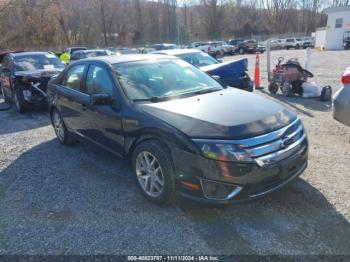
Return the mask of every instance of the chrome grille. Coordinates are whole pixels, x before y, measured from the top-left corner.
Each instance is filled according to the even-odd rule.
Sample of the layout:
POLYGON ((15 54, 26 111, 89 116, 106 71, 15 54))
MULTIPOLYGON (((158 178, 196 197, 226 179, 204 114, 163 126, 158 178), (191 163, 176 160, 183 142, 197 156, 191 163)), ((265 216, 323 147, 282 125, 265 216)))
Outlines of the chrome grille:
POLYGON ((304 146, 306 146, 306 134, 303 127, 301 120, 297 119, 285 127, 267 134, 247 139, 239 140, 235 140, 234 143, 240 145, 240 147, 246 150, 249 154, 256 162, 260 166, 262 166, 276 162, 288 157, 297 152, 304 149, 304 146))

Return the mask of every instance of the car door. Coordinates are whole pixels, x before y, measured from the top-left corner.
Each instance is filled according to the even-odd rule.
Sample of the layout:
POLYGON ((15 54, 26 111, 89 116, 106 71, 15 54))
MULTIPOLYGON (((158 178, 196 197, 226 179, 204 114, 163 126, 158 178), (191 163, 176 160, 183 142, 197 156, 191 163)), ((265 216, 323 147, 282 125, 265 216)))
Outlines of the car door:
MULTIPOLYGON (((86 128, 85 132, 87 137, 94 142, 122 156, 124 149, 124 138, 122 130, 122 118, 121 111, 116 109, 110 105, 93 105, 89 103, 85 112, 87 121, 86 124, 86 128)), ((89 65, 86 77, 85 88, 85 93, 90 96, 95 95, 110 95, 114 101, 120 100, 117 89, 116 84, 108 67, 102 64, 96 64, 93 63, 89 65)))
POLYGON ((85 115, 83 114, 89 102, 89 96, 82 92, 83 82, 86 72, 87 68, 87 64, 78 64, 70 67, 63 78, 61 84, 57 86, 57 94, 59 102, 59 109, 64 122, 67 128, 76 132, 82 136, 85 119, 84 120, 85 115))

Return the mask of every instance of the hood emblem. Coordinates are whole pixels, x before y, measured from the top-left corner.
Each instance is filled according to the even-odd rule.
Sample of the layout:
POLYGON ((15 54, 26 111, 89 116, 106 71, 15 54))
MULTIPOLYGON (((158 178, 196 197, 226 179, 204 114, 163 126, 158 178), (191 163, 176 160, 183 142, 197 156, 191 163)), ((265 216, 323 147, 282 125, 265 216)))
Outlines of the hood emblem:
POLYGON ((284 137, 283 139, 282 137, 280 144, 280 148, 285 148, 292 144, 293 143, 293 139, 289 137, 284 137))

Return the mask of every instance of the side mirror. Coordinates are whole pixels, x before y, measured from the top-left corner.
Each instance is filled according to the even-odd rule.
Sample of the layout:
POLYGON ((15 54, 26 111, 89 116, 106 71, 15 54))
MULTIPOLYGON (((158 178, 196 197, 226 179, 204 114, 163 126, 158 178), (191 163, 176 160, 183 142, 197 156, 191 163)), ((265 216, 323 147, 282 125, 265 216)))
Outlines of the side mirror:
POLYGON ((220 64, 221 62, 222 64, 223 60, 222 58, 218 58, 217 60, 220 64))
POLYGON ((112 99, 111 95, 107 94, 93 94, 92 96, 91 94, 90 101, 91 105, 112 105, 113 100, 112 99))
POLYGON ((9 68, 4 67, 4 68, 1 69, 1 75, 4 77, 10 77, 11 73, 9 69, 9 68))
POLYGON ((120 109, 120 105, 117 100, 113 99, 111 95, 107 94, 92 94, 90 98, 90 104, 93 105, 107 105, 111 106, 111 108, 117 111, 121 110, 120 109))

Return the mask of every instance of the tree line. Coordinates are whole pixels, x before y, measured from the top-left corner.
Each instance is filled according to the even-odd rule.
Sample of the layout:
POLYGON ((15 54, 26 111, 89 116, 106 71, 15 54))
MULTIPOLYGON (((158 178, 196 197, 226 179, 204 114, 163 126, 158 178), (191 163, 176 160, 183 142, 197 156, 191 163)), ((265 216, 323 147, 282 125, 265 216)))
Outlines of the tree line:
POLYGON ((253 35, 260 35, 295 33, 308 35, 318 27, 325 26, 326 22, 326 16, 322 11, 325 7, 346 5, 350 4, 350 0, 278 0, 159 0, 155 1, 145 0, 0 0, 0 49, 59 49, 69 46, 82 45, 92 47, 125 46, 141 46, 154 43, 169 42, 181 44, 187 44, 192 41, 202 40, 216 40, 240 37, 248 38, 253 35))

